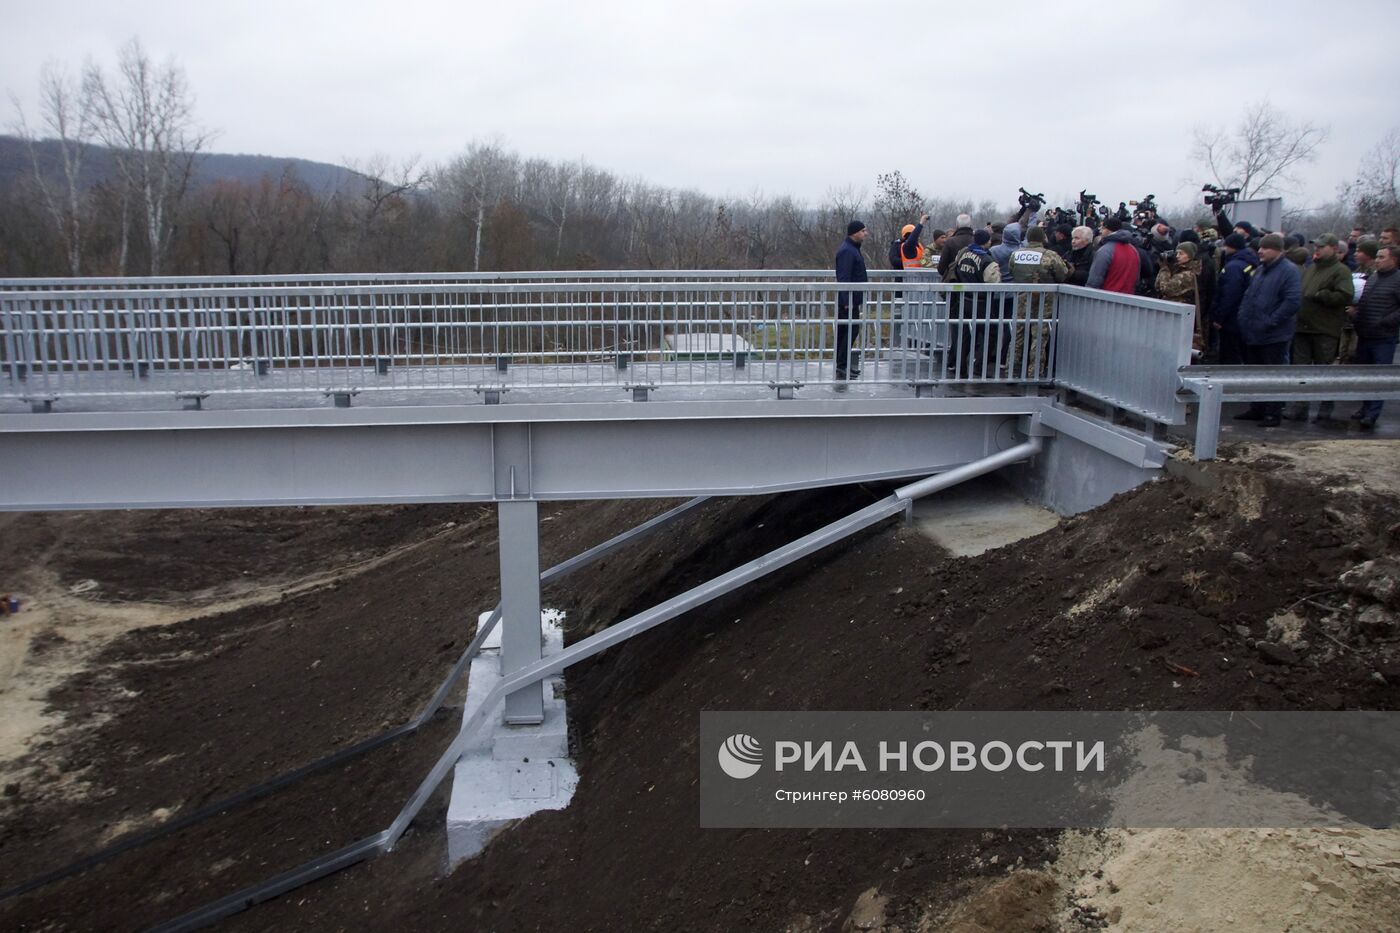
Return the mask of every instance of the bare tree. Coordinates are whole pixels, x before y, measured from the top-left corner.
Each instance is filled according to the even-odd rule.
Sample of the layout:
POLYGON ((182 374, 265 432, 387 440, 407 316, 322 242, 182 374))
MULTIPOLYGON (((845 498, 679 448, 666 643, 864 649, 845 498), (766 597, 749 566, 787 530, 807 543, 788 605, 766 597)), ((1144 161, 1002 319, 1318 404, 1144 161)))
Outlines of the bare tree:
POLYGON ((1298 167, 1315 160, 1318 149, 1328 140, 1330 129, 1305 120, 1294 122, 1265 99, 1247 106, 1239 122, 1232 131, 1199 126, 1194 131, 1193 158, 1210 172, 1216 184, 1225 187, 1239 187, 1241 199, 1289 189, 1296 183, 1295 172, 1298 167))
POLYGON ((578 197, 578 182, 580 175, 580 166, 572 163, 564 163, 553 166, 548 182, 548 193, 544 205, 547 215, 555 229, 555 259, 556 265, 562 254, 565 226, 577 203, 578 197))
MULTIPOLYGON (((155 66, 135 37, 120 48, 116 76, 110 80, 91 62, 85 68, 83 86, 92 103, 97 136, 110 148, 129 195, 137 200, 142 216, 151 276, 161 274, 173 227, 173 219, 188 188, 196 157, 210 139, 210 134, 196 126, 193 117, 193 103, 183 71, 172 59, 162 66, 155 66)), ((124 274, 127 254, 124 232, 121 265, 124 274)))
POLYGON ((1345 191, 1347 200, 1355 202, 1358 222, 1367 227, 1379 227, 1400 221, 1400 126, 1392 128, 1364 157, 1359 167, 1357 181, 1345 191))
POLYGON ((484 229, 488 217, 510 191, 518 184, 519 166, 517 156, 507 152, 501 144, 495 141, 488 143, 473 142, 468 148, 467 152, 455 159, 439 173, 438 185, 455 204, 457 209, 474 224, 473 270, 480 271, 484 229))
POLYGON ((39 114, 41 133, 57 143, 62 165, 62 191, 57 190, 41 164, 37 134, 28 126, 17 98, 12 94, 12 102, 20 116, 16 130, 18 135, 25 140, 30 157, 34 181, 41 194, 47 212, 63 241, 70 273, 75 276, 82 275, 83 235, 87 199, 81 182, 82 162, 86 147, 94 137, 93 114, 91 100, 84 87, 55 62, 49 61, 41 68, 40 79, 39 114))
POLYGON ((872 219, 877 226, 880 243, 895 237, 904 224, 914 222, 923 212, 924 198, 908 181, 899 170, 877 176, 877 190, 873 208, 875 213, 872 219))

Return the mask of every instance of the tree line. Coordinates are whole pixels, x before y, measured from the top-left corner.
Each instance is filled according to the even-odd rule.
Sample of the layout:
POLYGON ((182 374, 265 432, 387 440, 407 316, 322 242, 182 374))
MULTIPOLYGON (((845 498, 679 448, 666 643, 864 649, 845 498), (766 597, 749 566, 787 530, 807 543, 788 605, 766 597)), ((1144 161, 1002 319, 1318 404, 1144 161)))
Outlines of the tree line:
MULTIPOLYGON (((476 141, 445 164, 431 166, 379 157, 352 165, 331 184, 309 182, 293 164, 255 180, 224 178, 198 185, 195 171, 213 136, 197 123, 183 70, 173 61, 157 65, 135 38, 121 48, 113 74, 88 63, 76 77, 54 64, 42 70, 36 122, 16 125, 29 156, 29 168, 0 190, 0 275, 208 275, 618 268, 826 268, 848 219, 860 217, 881 245, 897 237, 899 228, 927 210, 932 226, 950 230, 959 212, 983 221, 1007 218, 1016 211, 1012 203, 926 196, 898 170, 878 176, 873 193, 838 188, 814 205, 782 194, 724 198, 623 177, 582 160, 560 161, 524 157, 497 141, 476 141), (104 172, 93 178, 94 154, 103 155, 104 172)), ((1261 193, 1317 150, 1327 132, 1309 123, 1289 124, 1266 104, 1250 107, 1238 127, 1197 136, 1198 159, 1222 183, 1234 178, 1261 193)), ((1336 203, 1295 223, 1337 230, 1354 221, 1373 226, 1396 221, 1400 134, 1393 129, 1363 161, 1357 180, 1340 191, 1336 203)), ((1183 225, 1203 210, 1183 206, 1183 225)), ((884 257, 878 249, 866 252, 873 265, 884 257)))

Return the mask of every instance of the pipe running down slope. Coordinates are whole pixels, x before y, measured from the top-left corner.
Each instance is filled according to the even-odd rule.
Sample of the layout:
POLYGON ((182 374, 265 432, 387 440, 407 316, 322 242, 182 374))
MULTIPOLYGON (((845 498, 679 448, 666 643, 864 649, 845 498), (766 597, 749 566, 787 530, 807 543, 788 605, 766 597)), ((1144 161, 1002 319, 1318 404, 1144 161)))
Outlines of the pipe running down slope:
MULTIPOLYGON (((158 933, 171 933, 196 929, 376 855, 390 852, 429 799, 456 764, 475 732, 484 726, 489 715, 512 692, 531 685, 723 595, 905 511, 917 499, 1037 455, 1042 450, 1042 439, 1035 438, 980 460, 909 484, 894 491, 890 496, 578 642, 556 654, 503 677, 461 727, 457 735, 386 830, 153 928, 158 933)), ((482 629, 499 618, 499 607, 482 629)))

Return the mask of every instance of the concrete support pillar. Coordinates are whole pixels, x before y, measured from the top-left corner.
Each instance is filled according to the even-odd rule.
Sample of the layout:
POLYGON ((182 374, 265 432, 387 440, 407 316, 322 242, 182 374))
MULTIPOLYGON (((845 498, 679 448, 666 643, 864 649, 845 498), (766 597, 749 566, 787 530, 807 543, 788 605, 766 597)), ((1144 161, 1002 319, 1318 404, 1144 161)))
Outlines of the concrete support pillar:
MULTIPOLYGON (((538 503, 532 500, 501 501, 498 505, 498 523, 502 611, 501 656, 500 666, 502 675, 508 675, 542 659, 542 643, 538 538, 538 503)), ((542 683, 536 683, 507 696, 505 703, 505 721, 510 724, 538 724, 544 719, 542 683)))

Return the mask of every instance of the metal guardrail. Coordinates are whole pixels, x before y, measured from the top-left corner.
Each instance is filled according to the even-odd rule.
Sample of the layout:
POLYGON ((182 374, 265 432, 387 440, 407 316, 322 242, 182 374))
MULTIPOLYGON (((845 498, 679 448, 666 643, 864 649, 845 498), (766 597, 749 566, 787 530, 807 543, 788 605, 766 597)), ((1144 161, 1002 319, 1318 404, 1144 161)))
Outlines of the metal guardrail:
POLYGON ((1179 424, 1185 421, 1186 406, 1176 395, 1179 389, 1178 370, 1190 363, 1191 339, 1194 326, 1194 310, 1191 305, 1062 285, 1055 299, 1059 326, 1055 376, 1057 384, 1160 423, 1179 424))
POLYGON ((565 388, 587 385, 834 384, 838 328, 859 330, 855 342, 865 360, 900 363, 867 373, 866 382, 939 382, 951 374, 968 383, 1046 381, 1049 367, 1036 344, 1021 345, 1015 332, 1033 327, 1054 331, 1033 286, 952 286, 910 281, 898 285, 760 282, 434 285, 277 288, 55 291, 0 294, 0 366, 11 378, 0 395, 132 395, 180 392, 282 392, 302 390, 467 389, 491 386, 565 388), (864 295, 864 310, 854 327, 839 317, 838 296, 864 295), (1027 312, 1027 320, 1016 321, 1018 293, 1027 312))
POLYGON ((837 336, 848 327, 858 331, 853 360, 865 360, 863 382, 924 386, 936 384, 1063 385, 1158 422, 1181 423, 1185 405, 1176 399, 1176 369, 1189 360, 1190 307, 1066 286, 944 284, 933 273, 904 272, 902 282, 715 280, 693 281, 501 282, 92 289, 82 285, 39 291, 1 291, 0 398, 22 398, 45 410, 57 397, 181 395, 199 400, 211 394, 321 392, 346 403, 355 393, 385 390, 478 390, 497 400, 502 389, 610 386, 638 391, 667 386, 764 385, 780 390, 811 384, 837 384, 837 336), (839 301, 857 292, 865 299, 854 328, 838 312, 839 301))
POLYGON ((1217 454, 1222 405, 1226 401, 1246 402, 1263 401, 1330 401, 1400 399, 1400 365, 1323 365, 1319 366, 1200 366, 1184 368, 1178 373, 1181 389, 1199 400, 1194 453, 1198 460, 1213 459, 1217 454))

